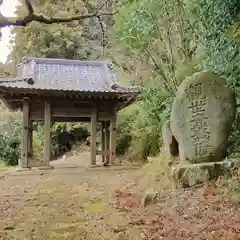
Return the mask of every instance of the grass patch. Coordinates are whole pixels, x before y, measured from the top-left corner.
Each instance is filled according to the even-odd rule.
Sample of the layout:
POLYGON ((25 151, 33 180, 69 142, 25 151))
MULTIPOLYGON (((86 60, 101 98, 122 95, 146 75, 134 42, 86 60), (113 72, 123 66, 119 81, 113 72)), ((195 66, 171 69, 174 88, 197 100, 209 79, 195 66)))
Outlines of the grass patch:
POLYGON ((236 208, 240 208, 240 170, 237 171, 239 172, 235 174, 232 178, 228 178, 224 176, 218 179, 217 184, 219 192, 224 196, 229 198, 236 208))
POLYGON ((172 165, 177 161, 176 158, 169 158, 166 153, 163 150, 159 155, 155 157, 149 158, 149 163, 148 163, 141 169, 144 173, 140 183, 145 188, 150 188, 155 191, 159 192, 167 189, 171 189, 172 184, 169 175, 171 168, 172 165))
POLYGON ((6 165, 4 162, 4 161, 0 160, 0 170, 8 167, 6 165))

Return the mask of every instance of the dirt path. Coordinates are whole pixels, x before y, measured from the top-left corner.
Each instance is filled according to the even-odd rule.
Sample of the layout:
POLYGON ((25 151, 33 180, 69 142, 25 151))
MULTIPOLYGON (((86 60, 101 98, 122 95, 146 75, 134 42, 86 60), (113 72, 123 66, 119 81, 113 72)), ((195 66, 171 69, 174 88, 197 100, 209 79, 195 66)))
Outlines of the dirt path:
POLYGON ((117 226, 127 224, 124 213, 116 211, 115 205, 112 194, 114 190, 123 186, 127 186, 133 182, 131 176, 139 167, 129 166, 124 166, 108 168, 96 168, 90 169, 86 167, 86 162, 90 161, 88 154, 84 153, 79 157, 72 157, 68 160, 54 162, 55 169, 50 171, 19 173, 15 173, 11 170, 9 175, 1 178, 0 201, 0 239, 85 239, 120 239, 116 232, 117 226), (83 162, 79 164, 79 159, 83 162))
POLYGON ((167 239, 186 240, 190 239, 201 240, 221 239, 228 240, 240 240, 240 211, 225 198, 218 194, 214 186, 207 184, 201 188, 184 191, 167 191, 160 196, 157 203, 144 208, 141 202, 142 189, 138 182, 142 180, 142 170, 135 166, 127 165, 109 168, 97 168, 89 169, 83 164, 79 164, 79 159, 86 161, 88 154, 84 153, 80 158, 76 157, 69 161, 55 162, 56 169, 49 171, 6 175, 0 181, 1 186, 0 193, 0 239, 28 240, 33 239, 45 240, 52 239, 59 240, 63 239, 112 240, 138 240, 143 239, 150 240, 167 239))

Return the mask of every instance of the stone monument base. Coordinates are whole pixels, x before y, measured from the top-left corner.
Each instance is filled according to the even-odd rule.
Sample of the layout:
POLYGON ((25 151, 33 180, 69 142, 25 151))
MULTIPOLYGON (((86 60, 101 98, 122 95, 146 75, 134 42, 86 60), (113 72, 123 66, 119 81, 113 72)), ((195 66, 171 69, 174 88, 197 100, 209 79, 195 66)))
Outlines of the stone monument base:
POLYGON ((192 164, 182 165, 180 164, 172 167, 171 172, 171 177, 173 182, 173 186, 176 188, 186 188, 206 182, 210 180, 216 179, 220 176, 224 175, 231 176, 232 170, 237 167, 236 161, 232 160, 227 161, 226 159, 226 161, 216 162, 200 163, 196 164, 192 164))
POLYGON ((54 167, 50 165, 45 165, 47 166, 41 166, 37 167, 37 170, 50 170, 54 169, 54 167))
POLYGON ((22 172, 31 171, 31 168, 29 167, 21 167, 17 166, 16 168, 16 172, 22 172))

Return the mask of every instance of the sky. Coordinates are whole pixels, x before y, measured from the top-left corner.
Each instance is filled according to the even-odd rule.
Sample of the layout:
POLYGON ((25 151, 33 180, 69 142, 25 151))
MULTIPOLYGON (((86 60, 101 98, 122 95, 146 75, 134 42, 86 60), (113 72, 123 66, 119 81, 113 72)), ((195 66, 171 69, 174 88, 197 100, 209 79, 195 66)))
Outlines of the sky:
MULTIPOLYGON (((3 63, 7 60, 7 56, 8 56, 10 52, 9 43, 11 35, 11 31, 10 27, 6 27, 1 29, 2 33, 2 38, 0 42, 0 62, 4 62, 3 63)), ((18 3, 18 1, 16 0, 4 0, 2 5, 1 8, 1 14, 7 17, 13 17, 15 16, 14 13, 16 7, 18 3)))

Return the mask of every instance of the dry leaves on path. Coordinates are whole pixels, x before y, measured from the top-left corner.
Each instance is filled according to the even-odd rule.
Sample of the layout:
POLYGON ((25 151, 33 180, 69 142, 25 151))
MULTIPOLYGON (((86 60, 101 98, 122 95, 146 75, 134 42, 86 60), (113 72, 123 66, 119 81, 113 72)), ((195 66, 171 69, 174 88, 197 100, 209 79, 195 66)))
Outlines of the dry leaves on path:
POLYGON ((136 194, 136 189, 116 190, 114 196, 116 200, 117 210, 120 211, 127 209, 127 215, 129 219, 129 227, 135 228, 142 232, 143 239, 158 240, 156 239, 183 240, 204 240, 208 239, 217 240, 240 240, 240 209, 236 209, 229 199, 220 195, 216 187, 213 183, 208 183, 198 188, 187 190, 173 191, 166 195, 156 204, 151 205, 146 208, 139 204, 140 202, 140 196, 136 194))

